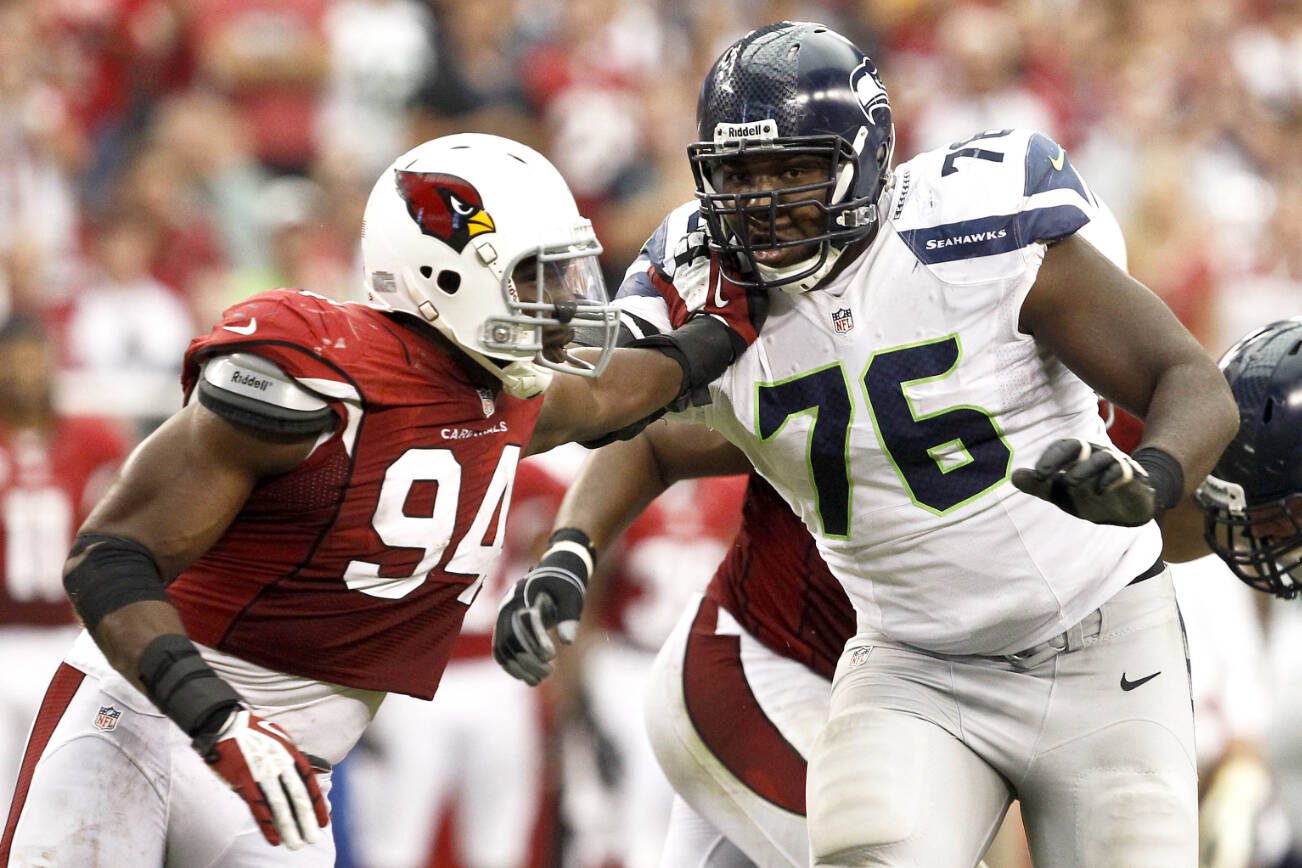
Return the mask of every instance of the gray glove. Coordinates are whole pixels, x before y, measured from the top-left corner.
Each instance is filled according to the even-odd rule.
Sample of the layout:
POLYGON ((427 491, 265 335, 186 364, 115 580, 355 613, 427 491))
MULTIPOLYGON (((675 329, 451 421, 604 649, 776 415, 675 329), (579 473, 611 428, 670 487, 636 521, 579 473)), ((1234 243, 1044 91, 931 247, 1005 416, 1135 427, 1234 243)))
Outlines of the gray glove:
POLYGON ((1111 445, 1104 446, 1073 438, 1055 441, 1047 447, 1033 469, 1019 468, 1014 470, 1011 481, 1019 490, 1050 502, 1069 514, 1097 524, 1138 527, 1154 519, 1158 506, 1156 493, 1148 472, 1140 462, 1111 445))
POLYGON ((551 661, 557 653, 548 631, 555 628, 561 643, 571 644, 576 636, 587 584, 595 565, 594 547, 583 532, 573 528, 562 528, 551 535, 549 548, 540 560, 517 584, 500 605, 492 640, 494 658, 508 673, 534 687, 552 672, 551 661))

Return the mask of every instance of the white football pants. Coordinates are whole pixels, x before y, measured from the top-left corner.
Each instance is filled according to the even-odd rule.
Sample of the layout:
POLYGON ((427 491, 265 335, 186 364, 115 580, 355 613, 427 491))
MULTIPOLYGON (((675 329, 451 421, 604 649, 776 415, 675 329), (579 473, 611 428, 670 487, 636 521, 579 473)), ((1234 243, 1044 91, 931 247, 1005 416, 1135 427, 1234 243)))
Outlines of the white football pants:
MULTIPOLYGON (((34 726, 3 844, 13 844, 8 855, 0 844, 0 862, 27 868, 74 866, 81 868, 124 868, 128 866, 230 866, 234 868, 274 866, 325 868, 334 864, 332 828, 321 829, 318 843, 295 851, 266 843, 247 805, 202 760, 191 747, 187 735, 138 695, 129 703, 100 690, 99 681, 65 664, 56 673, 34 726)), ((317 781, 328 800, 329 773, 318 773, 317 781)))
POLYGON ((1197 788, 1188 661, 1169 571, 1128 587, 1057 640, 1066 649, 1030 659, 941 656, 860 635, 848 642, 835 676, 828 724, 813 747, 808 774, 809 835, 816 865, 973 866, 988 846, 1012 797, 1019 797, 1033 860, 1037 866, 1107 868, 1181 868, 1197 862, 1197 788))
POLYGON ((762 868, 809 865, 805 816, 805 760, 827 717, 830 683, 804 665, 771 652, 711 600, 697 595, 658 654, 648 681, 645 704, 647 729, 657 758, 678 795, 671 818, 662 861, 664 868, 737 865, 736 850, 762 868), (715 829, 736 847, 726 847, 709 829, 715 829))

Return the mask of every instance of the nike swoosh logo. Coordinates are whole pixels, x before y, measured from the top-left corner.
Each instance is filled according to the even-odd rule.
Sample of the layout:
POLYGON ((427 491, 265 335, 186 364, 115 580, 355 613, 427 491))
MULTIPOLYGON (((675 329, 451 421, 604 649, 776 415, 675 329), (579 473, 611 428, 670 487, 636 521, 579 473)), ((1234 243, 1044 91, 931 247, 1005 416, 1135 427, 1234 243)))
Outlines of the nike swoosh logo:
POLYGON ((729 301, 724 298, 722 290, 722 269, 718 269, 715 291, 715 298, 714 302, 716 307, 723 307, 727 305, 729 301))
POLYGON ((288 735, 279 726, 262 719, 258 719, 254 725, 254 728, 262 733, 270 735, 282 740, 288 740, 288 735))
POLYGON ((1132 681, 1128 681, 1125 672, 1121 677, 1120 686, 1123 691, 1130 691, 1146 683, 1161 674, 1160 670, 1142 678, 1132 681))
POLYGON ((1065 149, 1059 144, 1059 151, 1056 158, 1048 158, 1051 164, 1056 171, 1061 171, 1065 162, 1065 149))
POLYGON ((257 326, 257 322, 256 318, 251 318, 247 324, 243 326, 223 326, 224 329, 240 335, 248 336, 253 334, 256 330, 257 326))

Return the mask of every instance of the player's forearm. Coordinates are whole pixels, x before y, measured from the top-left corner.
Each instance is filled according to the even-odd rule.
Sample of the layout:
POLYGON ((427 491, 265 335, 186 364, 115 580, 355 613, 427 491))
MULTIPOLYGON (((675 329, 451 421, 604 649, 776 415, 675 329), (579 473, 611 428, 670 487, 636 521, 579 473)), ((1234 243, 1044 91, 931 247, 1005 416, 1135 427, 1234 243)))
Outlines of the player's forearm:
POLYGON ((1163 539, 1163 559, 1170 563, 1180 563, 1194 560, 1211 552, 1204 536, 1205 515, 1190 496, 1185 496, 1176 507, 1168 511, 1159 518, 1163 539))
POLYGON ((683 371, 677 363, 659 352, 634 349, 619 349, 614 351, 604 372, 596 380, 561 374, 554 377, 545 394, 545 403, 529 445, 530 455, 546 451, 565 442, 594 440, 639 421, 668 405, 679 393, 683 380, 683 371))
POLYGON ((140 659, 145 649, 162 634, 186 634, 180 615, 171 604, 155 601, 145 601, 130 604, 105 616, 92 632, 92 636, 110 664, 136 687, 144 691, 140 678, 140 659))
POLYGON ((1237 406, 1224 377, 1210 359, 1199 358, 1168 368, 1156 384, 1145 417, 1145 433, 1140 448, 1155 447, 1163 450, 1179 461, 1184 473, 1184 495, 1192 493, 1211 470, 1237 431, 1239 423, 1237 406))
POLYGON ((668 485, 660 473, 648 438, 644 434, 627 441, 616 442, 595 451, 588 458, 566 494, 555 520, 554 528, 572 527, 583 531, 598 551, 603 551, 608 544, 622 533, 668 485))
POLYGON ((605 372, 593 385, 592 400, 593 417, 588 422, 594 436, 624 427, 640 420, 667 405, 677 397, 683 385, 683 371, 677 363, 660 352, 636 349, 621 349, 615 351, 605 372))
POLYGON ((239 695, 204 662, 198 650, 186 635, 181 618, 167 597, 153 551, 129 537, 83 529, 76 539, 64 573, 64 585, 75 610, 111 664, 192 738, 213 733, 241 702, 239 695))

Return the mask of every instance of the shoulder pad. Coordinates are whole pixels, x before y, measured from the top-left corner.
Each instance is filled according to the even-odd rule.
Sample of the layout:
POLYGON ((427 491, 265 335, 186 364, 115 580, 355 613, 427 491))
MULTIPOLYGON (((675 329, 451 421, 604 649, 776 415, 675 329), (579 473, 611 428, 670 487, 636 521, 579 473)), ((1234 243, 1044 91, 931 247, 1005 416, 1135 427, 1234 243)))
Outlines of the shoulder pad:
POLYGON ((920 155, 898 168, 889 216, 899 234, 923 264, 930 265, 1008 253, 1038 242, 1047 242, 1071 235, 1090 221, 1097 211, 1097 202, 1068 159, 1062 147, 1040 132, 1013 129, 989 131, 920 155))
POLYGON ((626 271, 616 297, 657 295, 657 291, 651 284, 649 273, 653 268, 668 281, 673 281, 680 269, 689 266, 695 261, 708 258, 707 238, 704 223, 700 217, 698 205, 694 199, 679 206, 670 212, 643 246, 638 256, 626 271))
POLYGON ((210 357, 203 362, 197 389, 200 402, 209 410, 231 421, 268 433, 311 434, 326 430, 333 424, 334 414, 327 402, 302 386, 272 361, 250 352, 234 352, 210 357))

